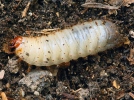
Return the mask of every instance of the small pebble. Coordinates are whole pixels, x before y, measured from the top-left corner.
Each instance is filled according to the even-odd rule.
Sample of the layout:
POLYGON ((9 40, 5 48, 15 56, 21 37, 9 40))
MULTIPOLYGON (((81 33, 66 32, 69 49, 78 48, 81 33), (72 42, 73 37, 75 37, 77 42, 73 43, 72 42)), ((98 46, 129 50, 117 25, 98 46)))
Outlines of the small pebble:
POLYGON ((7 58, 9 59, 7 65, 6 65, 8 68, 10 72, 10 73, 14 73, 14 74, 18 73, 19 69, 19 67, 18 58, 15 56, 11 58, 7 58))
POLYGON ((134 31, 132 30, 131 31, 130 29, 129 34, 133 39, 134 37, 134 31))
POLYGON ((19 85, 23 85, 30 89, 32 92, 36 91, 40 92, 41 91, 45 88, 49 87, 51 83, 52 73, 48 71, 44 70, 35 70, 33 71, 28 73, 28 75, 27 75, 19 81, 19 85))
POLYGON ((39 96, 39 92, 38 91, 34 91, 34 95, 39 96))
POLYGON ((23 97, 25 96, 25 93, 23 89, 21 87, 19 91, 22 98, 23 97))
POLYGON ((0 72, 0 79, 3 79, 5 72, 6 71, 2 70, 0 72))

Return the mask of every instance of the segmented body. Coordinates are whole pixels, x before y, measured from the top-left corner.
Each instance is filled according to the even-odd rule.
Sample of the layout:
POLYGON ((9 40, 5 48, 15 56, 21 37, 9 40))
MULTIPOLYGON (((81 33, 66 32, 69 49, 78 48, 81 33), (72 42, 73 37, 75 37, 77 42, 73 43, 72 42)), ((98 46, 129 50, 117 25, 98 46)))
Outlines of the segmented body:
POLYGON ((120 39, 121 35, 120 35, 118 30, 115 24, 109 21, 105 20, 94 20, 96 21, 88 22, 87 22, 73 26, 73 27, 55 32, 52 33, 44 36, 36 37, 21 37, 21 43, 16 47, 15 52, 21 59, 32 65, 41 66, 48 66, 60 64, 64 62, 68 62, 73 59, 77 59, 80 57, 85 57, 89 55, 93 55, 99 52, 104 51, 108 49, 112 48, 119 44, 120 44, 121 40, 120 39))

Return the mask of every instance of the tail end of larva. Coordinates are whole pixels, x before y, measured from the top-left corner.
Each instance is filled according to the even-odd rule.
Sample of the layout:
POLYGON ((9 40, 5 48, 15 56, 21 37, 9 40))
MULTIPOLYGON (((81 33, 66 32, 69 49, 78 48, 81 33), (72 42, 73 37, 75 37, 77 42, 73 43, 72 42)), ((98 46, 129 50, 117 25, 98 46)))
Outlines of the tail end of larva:
POLYGON ((127 38, 122 34, 119 33, 123 33, 121 30, 121 28, 116 26, 115 24, 109 21, 108 21, 104 24, 106 24, 107 27, 108 25, 107 29, 109 30, 108 33, 107 47, 110 48, 114 47, 117 48, 123 45, 124 43, 125 45, 127 41, 128 43, 129 39, 127 38))
POLYGON ((117 48, 122 46, 123 45, 129 45, 130 43, 130 39, 129 41, 128 37, 126 37, 121 34, 119 34, 115 42, 116 42, 115 48, 116 47, 117 48))
POLYGON ((9 54, 15 53, 14 52, 14 51, 22 42, 22 37, 20 36, 18 36, 13 39, 8 42, 10 43, 7 43, 3 44, 3 51, 9 54))

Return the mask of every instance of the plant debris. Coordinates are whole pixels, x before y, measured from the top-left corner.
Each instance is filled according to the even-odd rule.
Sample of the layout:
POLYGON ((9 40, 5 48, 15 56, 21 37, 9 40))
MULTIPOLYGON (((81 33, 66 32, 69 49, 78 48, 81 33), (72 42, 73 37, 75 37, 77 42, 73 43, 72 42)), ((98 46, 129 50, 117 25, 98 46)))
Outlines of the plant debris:
POLYGON ((2 100, 8 100, 6 95, 5 92, 1 92, 1 94, 2 100))
POLYGON ((52 74, 48 71, 38 70, 34 70, 36 71, 29 72, 28 75, 27 75, 19 81, 19 84, 22 85, 23 84, 27 86, 27 88, 30 88, 32 92, 36 93, 37 95, 37 90, 39 92, 43 90, 45 88, 49 87, 50 85, 50 81, 52 77, 52 74))
POLYGON ((122 6, 127 6, 127 7, 132 3, 134 3, 134 0, 110 0, 102 2, 98 2, 98 0, 86 0, 86 1, 83 5, 82 3, 82 7, 95 8, 100 8, 112 10, 118 9, 122 6))
POLYGON ((5 72, 6 71, 2 70, 0 72, 0 79, 3 79, 5 72))
POLYGON ((132 49, 130 49, 130 54, 128 60, 130 64, 130 65, 134 65, 134 48, 132 49))

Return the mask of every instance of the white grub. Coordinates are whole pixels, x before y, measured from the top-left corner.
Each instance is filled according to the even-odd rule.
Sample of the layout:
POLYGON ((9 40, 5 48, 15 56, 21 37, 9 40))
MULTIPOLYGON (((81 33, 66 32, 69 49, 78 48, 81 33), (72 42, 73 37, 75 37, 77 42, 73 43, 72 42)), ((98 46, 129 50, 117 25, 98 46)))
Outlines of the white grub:
POLYGON ((93 20, 95 21, 86 22, 79 24, 67 29, 55 31, 50 34, 44 35, 46 36, 34 37, 22 37, 22 42, 15 50, 16 55, 26 62, 31 65, 42 66, 47 66, 56 65, 60 64, 64 62, 68 62, 73 59, 74 60, 78 59, 80 57, 85 57, 89 55, 93 55, 99 52, 105 51, 106 50, 117 46, 120 44, 121 44, 122 35, 118 33, 120 32, 119 31, 116 25, 113 23, 107 20, 93 20))
POLYGON ((6 65, 10 72, 10 73, 14 73, 14 74, 18 73, 19 69, 19 67, 18 58, 15 56, 11 58, 8 57, 8 61, 7 65, 6 65))
POLYGON ((23 85, 27 87, 32 91, 30 92, 35 92, 35 91, 39 92, 43 90, 45 88, 49 87, 51 82, 52 74, 48 71, 40 70, 37 70, 33 71, 28 73, 30 74, 27 75, 19 81, 19 85, 23 85))

